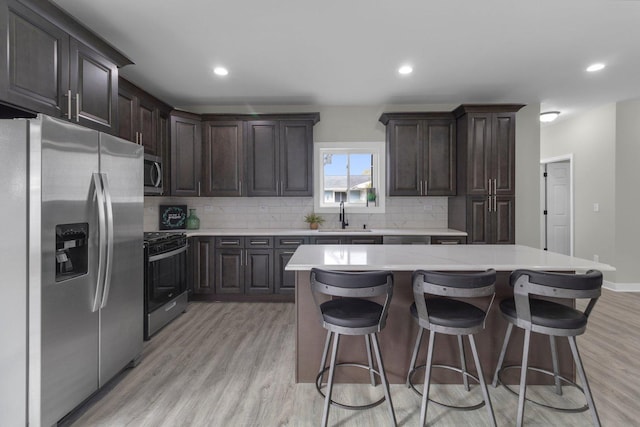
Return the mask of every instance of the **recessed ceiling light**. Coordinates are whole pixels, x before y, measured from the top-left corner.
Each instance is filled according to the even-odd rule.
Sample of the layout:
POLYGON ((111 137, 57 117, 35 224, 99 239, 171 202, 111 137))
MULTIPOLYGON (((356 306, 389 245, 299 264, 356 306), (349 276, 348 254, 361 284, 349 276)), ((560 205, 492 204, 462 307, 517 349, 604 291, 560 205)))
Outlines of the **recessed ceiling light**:
POLYGON ((412 73, 413 69, 412 67, 408 65, 403 65, 405 66, 401 66, 398 70, 398 73, 403 75, 407 75, 412 73))
POLYGON ((595 63, 587 67, 586 71, 589 72, 594 72, 599 71, 605 68, 605 64, 601 63, 595 63))
POLYGON ((225 76, 229 73, 227 69, 223 67, 215 67, 214 69, 214 73, 219 76, 225 76))
POLYGON ((544 112, 540 114, 540 121, 546 123, 554 121, 559 115, 561 113, 557 111, 547 111, 549 112, 544 112))

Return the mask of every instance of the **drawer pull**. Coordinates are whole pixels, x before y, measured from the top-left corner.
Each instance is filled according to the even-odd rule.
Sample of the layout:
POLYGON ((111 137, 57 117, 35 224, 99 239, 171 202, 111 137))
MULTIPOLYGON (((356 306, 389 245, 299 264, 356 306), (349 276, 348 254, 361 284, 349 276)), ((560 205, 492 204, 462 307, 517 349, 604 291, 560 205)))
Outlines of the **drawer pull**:
POLYGON ((281 241, 281 244, 286 245, 302 244, 302 242, 300 241, 281 241))
POLYGON ((250 243, 252 245, 267 245, 269 242, 265 240, 251 240, 250 243))

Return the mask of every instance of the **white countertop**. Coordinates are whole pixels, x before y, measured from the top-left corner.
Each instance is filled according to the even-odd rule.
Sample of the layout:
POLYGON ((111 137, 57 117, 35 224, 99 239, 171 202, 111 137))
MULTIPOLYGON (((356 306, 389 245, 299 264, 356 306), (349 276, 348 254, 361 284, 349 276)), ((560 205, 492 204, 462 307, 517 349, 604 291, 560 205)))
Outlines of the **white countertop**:
POLYGON ((603 271, 615 271, 615 268, 609 265, 519 245, 301 245, 296 251, 286 266, 286 270, 309 270, 314 267, 341 270, 377 270, 410 271, 421 269, 464 271, 482 270, 493 268, 498 271, 512 271, 518 269, 528 269, 554 271, 571 271, 582 272, 592 269, 603 271))
POLYGON ((351 235, 411 235, 434 236, 467 236, 467 232, 445 228, 419 229, 369 229, 366 232, 361 229, 351 228, 346 228, 345 230, 329 228, 321 228, 321 230, 301 229, 254 229, 245 228, 241 229, 209 229, 187 230, 179 230, 186 232, 188 237, 197 236, 267 236, 271 235, 275 236, 284 235, 308 236, 351 235))

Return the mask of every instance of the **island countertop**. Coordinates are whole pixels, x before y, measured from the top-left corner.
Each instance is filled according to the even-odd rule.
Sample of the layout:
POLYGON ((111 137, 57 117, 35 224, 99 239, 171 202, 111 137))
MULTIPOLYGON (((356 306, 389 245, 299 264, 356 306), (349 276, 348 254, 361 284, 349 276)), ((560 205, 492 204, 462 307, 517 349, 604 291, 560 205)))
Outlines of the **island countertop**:
POLYGON ((420 269, 463 271, 484 270, 492 267, 497 271, 512 271, 518 269, 526 269, 556 271, 571 271, 582 272, 592 269, 603 271, 615 271, 615 268, 609 265, 520 245, 303 245, 298 248, 286 266, 286 270, 297 271, 309 270, 313 267, 340 270, 376 270, 409 271, 420 269))

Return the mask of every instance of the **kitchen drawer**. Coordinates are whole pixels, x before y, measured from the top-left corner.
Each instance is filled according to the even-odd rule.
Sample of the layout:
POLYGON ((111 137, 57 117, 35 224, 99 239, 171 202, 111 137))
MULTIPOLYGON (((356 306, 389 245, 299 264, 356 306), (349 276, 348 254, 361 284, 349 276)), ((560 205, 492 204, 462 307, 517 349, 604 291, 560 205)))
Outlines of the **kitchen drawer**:
POLYGON ((454 244, 466 244, 467 240, 466 236, 431 236, 431 244, 456 245, 454 244))
POLYGON ((347 237, 345 243, 350 244, 382 244, 383 238, 382 240, 382 236, 355 236, 351 237, 347 237))
POLYGON ((273 248, 274 244, 274 238, 271 236, 250 236, 245 238, 245 248, 266 249, 273 248))
POLYGON ((234 237, 215 237, 215 247, 219 249, 220 248, 244 248, 244 237, 238 237, 232 236, 234 237))
POLYGON ((296 248, 303 244, 308 244, 308 240, 307 237, 301 236, 275 236, 275 248, 296 248))

